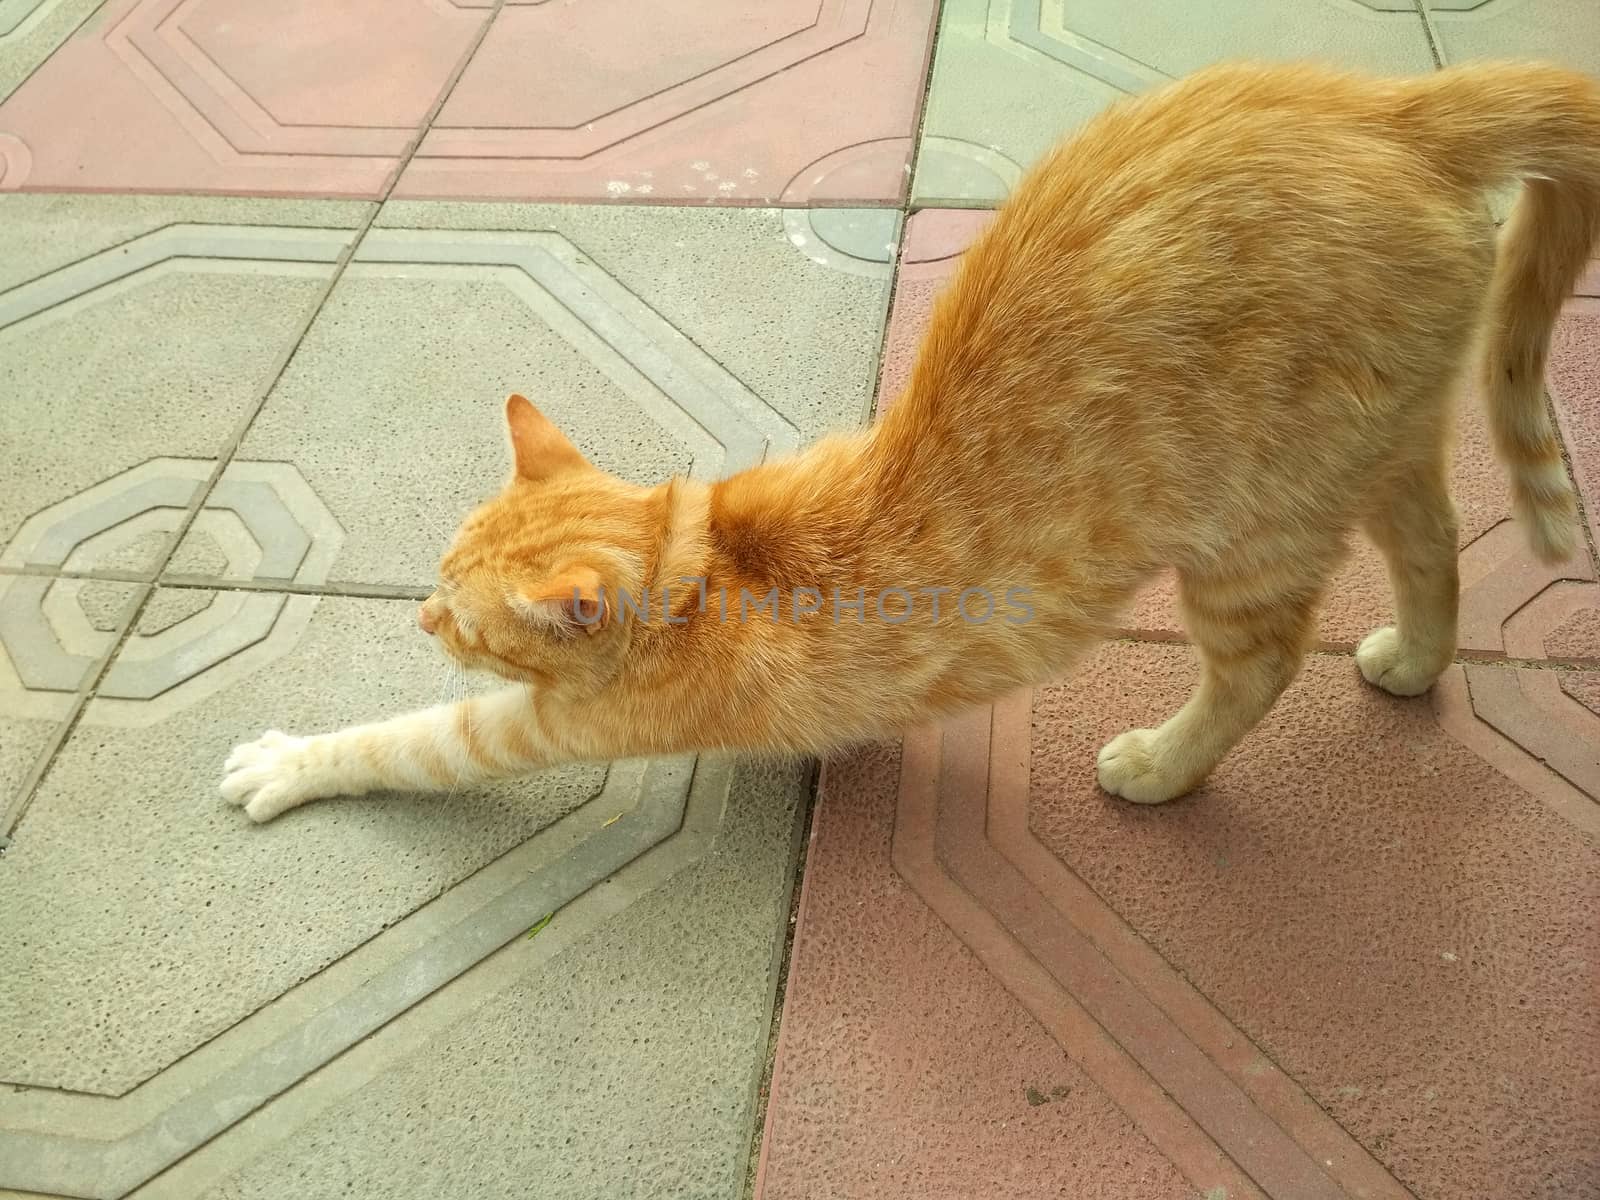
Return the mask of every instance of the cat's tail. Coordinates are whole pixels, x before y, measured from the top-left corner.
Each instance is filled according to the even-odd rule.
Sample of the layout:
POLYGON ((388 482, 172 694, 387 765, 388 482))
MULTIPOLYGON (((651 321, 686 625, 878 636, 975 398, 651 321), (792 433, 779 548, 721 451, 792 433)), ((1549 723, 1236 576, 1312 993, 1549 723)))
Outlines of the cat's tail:
POLYGON ((1412 125, 1422 157, 1480 194, 1520 180, 1525 184, 1501 236, 1488 302, 1482 379, 1496 446, 1511 475, 1513 507, 1540 559, 1551 563, 1566 560, 1577 546, 1576 504, 1544 398, 1543 380, 1554 323, 1600 240, 1600 81, 1553 66, 1491 63, 1449 68, 1408 85, 1402 99, 1403 123, 1412 125))

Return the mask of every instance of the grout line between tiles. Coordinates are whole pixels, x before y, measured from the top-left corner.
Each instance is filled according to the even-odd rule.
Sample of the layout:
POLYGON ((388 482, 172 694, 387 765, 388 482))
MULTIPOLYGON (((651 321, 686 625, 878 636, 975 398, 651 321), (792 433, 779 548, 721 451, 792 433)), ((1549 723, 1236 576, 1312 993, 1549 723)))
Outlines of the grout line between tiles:
POLYGON ((1436 69, 1442 69, 1447 65, 1443 50, 1428 7, 1428 0, 1413 0, 1417 12, 1421 20, 1424 32, 1436 69))
POLYGON ((872 386, 869 392, 865 419, 869 424, 881 409, 881 389, 910 220, 914 212, 916 175, 920 157, 944 12, 943 0, 936 5, 918 101, 916 119, 911 135, 911 146, 905 173, 905 191, 897 210, 900 214, 900 224, 888 286, 888 294, 872 386))
MULTIPOLYGON (((761 1174, 779 1037, 787 996, 805 869, 816 813, 821 800, 821 761, 814 758, 797 830, 786 923, 777 957, 761 1073, 753 1085, 754 1103, 752 1107, 746 1161, 741 1200, 754 1200, 762 1184, 761 1174)), ((870 424, 880 407, 882 383, 900 275, 915 199, 915 183, 944 11, 943 0, 936 4, 919 94, 902 199, 897 208, 900 218, 872 384, 868 393, 864 422, 870 424)))
POLYGON ((157 557, 150 581, 138 583, 138 592, 124 612, 125 618, 113 643, 95 662, 80 684, 66 715, 59 721, 22 780, 8 807, 0 815, 0 854, 11 842, 10 836, 26 812, 55 759, 76 728, 109 667, 132 634, 148 602, 157 589, 154 580, 166 569, 290 363, 294 358, 434 122, 475 55, 507 0, 494 0, 484 20, 461 55, 375 201, 332 266, 329 277, 285 351, 279 355, 252 404, 237 423, 206 481, 192 496, 176 529, 170 533, 157 557))

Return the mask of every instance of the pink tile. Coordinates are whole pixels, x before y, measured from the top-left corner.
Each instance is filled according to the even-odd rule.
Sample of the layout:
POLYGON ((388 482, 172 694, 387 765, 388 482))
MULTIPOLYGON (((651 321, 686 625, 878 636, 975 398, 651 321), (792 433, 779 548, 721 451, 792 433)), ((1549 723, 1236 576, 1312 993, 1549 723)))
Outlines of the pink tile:
POLYGON ((629 199, 659 203, 804 203, 895 202, 905 191, 907 165, 937 4, 932 0, 821 0, 776 0, 757 6, 725 0, 676 0, 641 6, 618 0, 587 0, 582 4, 526 5, 504 8, 398 186, 401 195, 543 199, 629 199))
POLYGON ((0 156, 8 160, 0 185, 8 189, 131 190, 378 196, 402 157, 487 12, 456 7, 447 0, 290 0, 266 6, 238 0, 112 0, 0 107, 0 156))
MULTIPOLYGON (((1600 610, 1595 568, 1585 548, 1569 563, 1552 569, 1534 561, 1510 516, 1506 477, 1494 454, 1480 400, 1471 394, 1461 403, 1452 487, 1462 523, 1462 649, 1475 655, 1600 660, 1600 636, 1564 637, 1561 649, 1546 650, 1529 626, 1537 613, 1554 612, 1546 593, 1561 589, 1581 607, 1600 610)), ((910 218, 905 239, 905 254, 891 320, 883 377, 883 396, 890 400, 904 385, 935 298, 959 264, 959 256, 992 214, 926 209, 910 218)), ((1600 377, 1600 307, 1590 316, 1586 300, 1575 300, 1559 331, 1550 371, 1552 391, 1572 398, 1562 406, 1567 436, 1588 501, 1591 528, 1600 511, 1600 377)), ((1349 561, 1330 586, 1322 615, 1321 640, 1327 648, 1352 649, 1371 629, 1392 621, 1390 594, 1382 558, 1368 542, 1356 536, 1349 561)), ((1152 640, 1181 638, 1171 582, 1163 579, 1141 596, 1125 621, 1128 631, 1152 640)), ((1569 603, 1560 618, 1569 619, 1574 611, 1569 603)))
POLYGON ((828 763, 815 818, 772 1084, 756 1194, 762 1200, 879 1200, 884 1197, 954 1200, 1007 1196, 1066 1196, 1120 1200, 1200 1196, 1093 1079, 895 872, 890 852, 901 766, 897 750, 878 747, 828 763))
MULTIPOLYGON (((1547 374, 1548 384, 1586 512, 1590 537, 1600 545, 1600 299, 1584 299, 1573 302, 1557 327, 1547 374)), ((1595 276, 1594 295, 1600 295, 1600 265, 1590 273, 1595 276)))
POLYGON ((1029 825, 1023 841, 1057 879, 1078 878, 1404 1185, 1431 1200, 1495 1195, 1554 1200, 1587 1193, 1600 1170, 1600 927, 1595 917, 1600 896, 1600 717, 1561 692, 1562 672, 1483 667, 1452 670, 1433 701, 1399 701, 1361 686, 1349 658, 1316 658, 1280 705, 1195 796, 1155 810, 1120 804, 1094 788, 1094 756, 1102 742, 1131 725, 1155 724, 1180 703, 1195 678, 1191 657, 1182 647, 1109 646, 1065 685, 1040 693, 1030 720, 1029 825))

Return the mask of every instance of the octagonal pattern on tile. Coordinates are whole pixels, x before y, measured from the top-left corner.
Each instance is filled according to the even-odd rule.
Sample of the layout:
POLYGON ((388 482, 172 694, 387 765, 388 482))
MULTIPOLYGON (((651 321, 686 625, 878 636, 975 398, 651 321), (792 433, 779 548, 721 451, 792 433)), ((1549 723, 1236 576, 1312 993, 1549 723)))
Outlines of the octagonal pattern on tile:
POLYGON ((1122 5, 1078 0, 947 0, 943 8, 914 195, 918 204, 978 207, 995 204, 1025 168, 1074 128, 1121 95, 1133 93, 1225 58, 1312 58, 1389 73, 1424 73, 1434 66, 1422 17, 1409 2, 1364 5, 1353 0, 1226 0, 1203 4, 1174 0, 1122 5))
POLYGON ((293 461, 348 534, 330 579, 422 587, 431 584, 438 555, 466 509, 502 485, 506 476, 502 401, 512 391, 532 397, 602 467, 644 484, 679 472, 716 477, 860 420, 866 409, 887 293, 893 224, 874 214, 852 225, 842 213, 811 213, 845 249, 796 246, 778 210, 721 211, 404 204, 386 208, 247 436, 240 454, 259 461, 293 461))
MULTIPOLYGON (((905 767, 898 748, 880 745, 826 763, 812 828, 756 1187, 759 1200, 869 1200, 896 1195, 948 1200, 995 1196, 1067 1195, 1120 1200, 1202 1194, 1094 1079, 1087 1066, 1029 1013, 1028 995, 1008 988, 992 960, 962 945, 987 921, 968 899, 961 915, 936 911, 891 865, 897 790, 905 767)), ((1103 1057, 1103 1037, 1087 1036, 1091 1056, 1103 1057)), ((944 898, 960 906, 960 893, 952 886, 944 898)))
POLYGON ((625 7, 621 0, 504 7, 398 185, 396 195, 546 199, 626 199, 652 203, 825 203, 839 205, 897 201, 902 195, 936 6, 931 0, 786 0, 756 6, 692 0, 625 7))
MULTIPOLYGON (((20 468, 0 476, 0 540, 12 542, 27 517, 53 505, 94 501, 112 477, 155 457, 214 458, 240 418, 254 404, 315 305, 364 208, 355 205, 115 198, 0 196, 0 350, 8 402, 0 406, 0 438, 20 468)), ((175 482, 149 506, 188 503, 175 482)))
MULTIPOLYGON (((808 1194, 801 1181, 830 1177, 835 1162, 870 1162, 897 1178, 938 1177, 952 1195, 984 1194, 990 1165, 981 1124, 931 1137, 924 1118, 908 1122, 894 1103, 852 1110, 831 1102, 838 1095, 920 1096, 941 1077, 938 1054, 894 1054, 904 1009, 956 1024, 965 1040, 975 958, 1087 1076, 1063 1088, 1099 1088, 1198 1193, 1282 1197, 1566 1197, 1583 1193, 1600 1160, 1595 1111, 1600 877, 1600 722, 1571 698, 1563 742, 1568 778, 1489 729, 1478 676, 1453 668, 1433 700, 1399 701, 1363 686, 1349 658, 1317 657, 1274 712, 1191 798, 1153 809, 1121 804, 1094 787, 1095 751, 1123 728, 1158 723, 1182 702, 1196 674, 1184 647, 1109 645, 1061 685, 907 738, 897 774, 863 781, 829 771, 818 814, 766 1134, 763 1198, 808 1194), (898 786, 892 853, 899 875, 966 948, 946 947, 881 867, 882 843, 827 844, 832 825, 853 825, 898 786), (874 904, 886 909, 866 951, 853 956, 838 927, 874 904), (917 947, 906 981, 880 982, 884 945, 917 947), (840 1031, 872 1050, 872 1084, 859 1080, 840 1031), (879 993, 908 988, 890 1017, 879 993)), ((1046 1055, 993 1047, 951 1090, 1011 1082, 1035 1110, 1052 1099, 1046 1055)), ((1029 1180, 1052 1182, 1085 1160, 1103 1178, 1116 1168, 1097 1128, 1083 1141, 1032 1139, 1029 1180)), ((1478 667, 1539 691, 1551 672, 1478 667)), ((1039 1120, 1016 1100, 996 1100, 991 1117, 1039 1120)), ((848 1179, 831 1195, 879 1194, 848 1179)))
MULTIPOLYGON (((136 732, 97 710, 115 702, 97 698, 48 773, 6 856, 8 915, 20 932, 0 953, 0 1186, 82 1197, 119 1197, 209 1142, 186 1171, 217 1171, 249 1161, 340 1091, 359 1086, 507 984, 503 966, 473 972, 553 911, 551 947, 589 936, 711 849, 737 778, 741 854, 724 861, 742 877, 672 898, 669 919, 726 935, 724 966, 704 979, 708 1009, 729 1021, 717 1040, 679 1024, 670 1010, 635 1015, 666 1053, 717 1063, 718 1078, 749 1093, 758 1061, 748 1047, 766 1028, 776 931, 786 895, 800 777, 751 774, 714 759, 622 763, 547 772, 519 783, 437 797, 376 797, 314 805, 268 827, 251 826, 214 794, 226 749, 267 724, 322 729, 434 701, 447 674, 401 602, 276 595, 285 620, 301 609, 303 629, 287 653, 234 672, 203 708, 176 711, 136 732), (220 1135, 288 1089, 291 1096, 238 1134, 220 1135)), ((749 1104, 724 1104, 691 1154, 733 1170, 749 1136, 749 1104)), ((549 964, 541 953, 537 987, 559 998, 570 963, 549 964)), ((190 592, 158 591, 151 607, 190 592)), ((209 612, 239 593, 211 595, 209 612)))
MULTIPOLYGON (((291 649, 304 627, 307 610, 286 606, 283 595, 194 591, 161 593, 95 688, 100 700, 83 719, 144 726, 215 693, 247 660, 256 669, 291 649)), ((32 574, 8 581, 0 600, 0 708, 16 715, 65 715, 72 695, 120 637, 127 584, 32 574)), ((192 558, 214 576, 231 574, 303 584, 321 583, 342 541, 342 530, 292 466, 234 461, 207 496, 188 537, 192 558)), ((123 560, 141 568, 163 548, 184 517, 186 506, 215 468, 210 460, 157 458, 34 515, 0 555, 0 564, 94 572, 123 560)))
POLYGON ((0 143, 7 166, 0 187, 12 189, 127 189, 378 196, 488 14, 431 0, 353 0, 333 6, 302 0, 260 7, 231 0, 110 0, 0 106, 0 143))

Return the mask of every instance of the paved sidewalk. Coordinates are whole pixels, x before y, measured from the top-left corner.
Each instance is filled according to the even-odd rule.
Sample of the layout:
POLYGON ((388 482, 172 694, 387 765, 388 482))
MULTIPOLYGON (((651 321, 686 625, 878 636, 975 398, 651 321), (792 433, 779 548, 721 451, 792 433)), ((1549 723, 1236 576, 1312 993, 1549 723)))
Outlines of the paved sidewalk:
POLYGON ((1474 401, 1467 404, 1455 484, 1464 519, 1462 659, 1431 697, 1402 702, 1361 687, 1349 652, 1389 605, 1376 556, 1356 554, 1324 619, 1323 648, 1276 713, 1192 800, 1136 812, 1093 788, 1094 749, 1173 706, 1194 670, 1164 589, 1071 681, 822 765, 775 768, 715 757, 568 770, 442 800, 395 796, 317 805, 255 828, 215 793, 226 749, 265 727, 320 729, 438 700, 454 685, 412 616, 457 517, 504 476, 500 399, 525 391, 603 466, 643 482, 682 470, 710 479, 870 417, 902 382, 934 295, 1023 166, 1110 99, 1225 56, 1317 56, 1397 72, 1481 54, 1554 57, 1600 74, 1594 0, 944 0, 663 0, 0 0, 0 865, 0 1196, 764 1200, 1245 1197, 1600 1198, 1600 1185, 1600 268, 1562 319, 1549 383, 1592 535, 1579 559, 1549 571, 1523 551, 1474 401))

